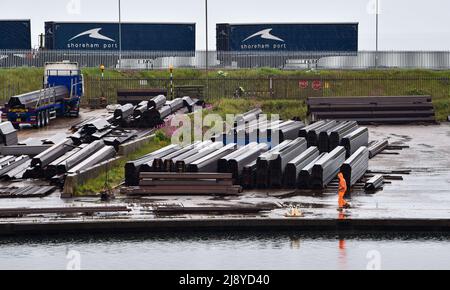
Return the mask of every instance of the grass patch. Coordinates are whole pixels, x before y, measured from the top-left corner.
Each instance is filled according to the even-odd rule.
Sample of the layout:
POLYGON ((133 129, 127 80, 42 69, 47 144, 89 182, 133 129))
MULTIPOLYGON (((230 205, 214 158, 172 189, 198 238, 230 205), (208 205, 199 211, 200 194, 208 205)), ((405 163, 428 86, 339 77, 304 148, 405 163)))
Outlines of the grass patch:
MULTIPOLYGON (((110 189, 118 186, 124 181, 125 177, 125 171, 124 169, 125 165, 128 161, 135 160, 145 155, 158 150, 169 145, 171 141, 161 132, 157 132, 156 136, 144 146, 138 150, 131 154, 127 156, 116 164, 116 165, 109 169, 108 176, 109 185, 110 189)), ((75 195, 80 196, 100 193, 105 190, 106 172, 95 178, 88 180, 86 183, 75 188, 75 195)))
POLYGON ((307 109, 305 102, 303 100, 283 99, 269 100, 247 99, 220 99, 212 101, 214 107, 212 113, 219 114, 224 118, 228 114, 240 114, 255 108, 261 108, 265 114, 279 114, 281 119, 291 119, 296 118, 306 119, 307 109))

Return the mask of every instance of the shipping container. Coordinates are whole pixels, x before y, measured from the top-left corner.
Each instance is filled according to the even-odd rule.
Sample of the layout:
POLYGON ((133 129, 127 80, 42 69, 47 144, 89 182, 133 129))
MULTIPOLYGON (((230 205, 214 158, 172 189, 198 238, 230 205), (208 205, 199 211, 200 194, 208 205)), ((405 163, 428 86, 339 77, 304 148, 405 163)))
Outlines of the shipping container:
POLYGON ((45 48, 51 50, 85 50, 108 51, 116 51, 120 49, 120 41, 123 51, 195 51, 196 31, 196 24, 192 23, 122 23, 120 26, 117 22, 113 23, 53 22, 45 22, 45 29, 46 34, 45 41, 45 48), (119 39, 120 33, 121 29, 122 40, 119 39))
POLYGON ((0 49, 19 49, 26 50, 31 49, 31 20, 0 20, 0 49))
POLYGON ((275 52, 280 51, 315 52, 322 51, 345 52, 358 52, 358 23, 319 23, 315 24, 311 23, 297 24, 217 24, 217 51, 224 51, 242 52, 261 51, 275 52))

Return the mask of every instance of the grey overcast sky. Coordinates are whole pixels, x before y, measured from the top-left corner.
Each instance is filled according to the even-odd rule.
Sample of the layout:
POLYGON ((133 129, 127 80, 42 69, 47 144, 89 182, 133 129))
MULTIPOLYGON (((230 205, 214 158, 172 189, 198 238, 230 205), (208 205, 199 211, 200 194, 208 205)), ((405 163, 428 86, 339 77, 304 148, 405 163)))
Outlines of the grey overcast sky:
MULTIPOLYGON (((360 50, 375 50, 375 15, 374 0, 213 0, 209 0, 209 47, 215 49, 215 23, 237 23, 306 22, 360 22, 359 43, 360 50)), ((380 50, 450 50, 450 0, 381 0, 380 29, 380 50)), ((44 21, 116 21, 118 17, 117 0, 1 0, 0 19, 32 19, 32 28, 33 46, 37 45, 39 34, 44 32, 44 21)), ((197 22, 197 49, 205 49, 205 35, 204 0, 122 0, 122 9, 123 21, 138 22, 197 22)))

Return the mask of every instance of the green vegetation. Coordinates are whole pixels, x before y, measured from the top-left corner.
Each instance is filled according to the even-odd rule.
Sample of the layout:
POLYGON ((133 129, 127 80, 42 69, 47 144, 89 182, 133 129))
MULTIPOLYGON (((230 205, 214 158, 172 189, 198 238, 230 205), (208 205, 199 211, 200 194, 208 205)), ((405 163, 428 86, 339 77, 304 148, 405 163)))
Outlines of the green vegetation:
MULTIPOLYGON (((268 68, 221 71, 221 70, 207 72, 210 80, 206 82, 206 72, 201 70, 185 69, 178 69, 174 70, 175 86, 194 85, 208 86, 209 101, 214 104, 217 110, 233 113, 237 109, 242 112, 241 107, 261 106, 268 113, 279 113, 283 116, 304 116, 306 111, 304 100, 309 96, 339 96, 394 95, 431 94, 433 98, 439 120, 445 120, 450 113, 450 71, 412 70, 331 71, 285 71, 268 68), (245 100, 232 98, 239 87, 243 88, 246 92, 245 100), (311 90, 311 82, 315 80, 321 80, 323 89, 318 91, 311 90), (309 89, 299 89, 299 80, 309 80, 309 89)), ((100 80, 101 72, 96 67, 82 70, 85 76, 86 90, 85 104, 89 103, 89 99, 104 97, 111 103, 115 102, 117 88, 158 87, 169 87, 169 70, 139 71, 125 71, 105 70, 105 80, 100 80)), ((40 88, 42 79, 43 70, 35 68, 0 69, 0 100, 7 100, 12 93, 22 93, 40 88)))
MULTIPOLYGON (((125 173, 124 168, 126 163, 131 160, 135 160, 145 155, 158 150, 170 144, 170 140, 161 132, 157 132, 155 137, 147 144, 128 156, 127 156, 119 162, 108 171, 108 181, 110 189, 118 187, 125 179, 125 173)), ((84 184, 79 186, 75 190, 75 195, 80 196, 90 194, 96 194, 105 190, 106 172, 95 178, 90 180, 84 184)))

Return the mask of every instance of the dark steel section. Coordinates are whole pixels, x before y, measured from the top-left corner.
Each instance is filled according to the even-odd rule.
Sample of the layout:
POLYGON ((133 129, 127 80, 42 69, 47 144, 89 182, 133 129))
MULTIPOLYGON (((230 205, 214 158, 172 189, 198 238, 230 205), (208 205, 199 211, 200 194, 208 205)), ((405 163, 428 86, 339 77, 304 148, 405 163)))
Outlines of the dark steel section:
POLYGON ((234 152, 237 148, 237 144, 233 143, 227 145, 220 149, 200 159, 195 161, 188 165, 187 171, 192 172, 218 172, 218 163, 220 159, 234 152))
MULTIPOLYGON (((118 104, 122 105, 129 104, 137 105, 143 101, 150 101, 156 97, 163 95, 167 95, 167 89, 118 89, 117 92, 117 100, 118 104)), ((152 105, 149 104, 149 107, 158 107, 154 105, 152 105)), ((167 101, 163 100, 163 105, 167 101)))
POLYGON ((284 186, 287 188, 296 188, 298 184, 298 178, 300 171, 312 162, 316 160, 320 155, 319 151, 317 147, 311 147, 294 159, 287 164, 284 176, 284 186))
POLYGON ((329 153, 322 153, 307 165, 301 170, 300 171, 297 179, 298 183, 297 185, 299 189, 307 189, 311 188, 312 184, 311 183, 312 177, 311 179, 312 171, 312 170, 315 164, 329 153))
POLYGON ((108 160, 111 159, 116 156, 116 150, 111 146, 105 146, 90 156, 79 164, 69 170, 69 173, 77 173, 87 169, 95 165, 108 160))
POLYGON ((269 186, 272 188, 278 188, 282 187, 283 183, 283 178, 287 164, 295 158, 307 150, 307 141, 303 138, 298 138, 289 143, 288 147, 282 149, 276 154, 276 158, 271 160, 269 166, 269 186))
POLYGON ((125 182, 127 186, 137 186, 139 183, 139 173, 142 165, 147 164, 145 163, 153 162, 154 159, 163 157, 167 155, 171 154, 176 151, 179 150, 179 146, 175 145, 170 145, 166 147, 154 152, 144 156, 138 160, 127 162, 125 166, 125 182))
POLYGON ((369 165, 369 152, 367 147, 360 147, 349 159, 345 161, 341 167, 341 171, 346 179, 347 185, 349 187, 353 186, 364 176, 368 169, 369 165))
POLYGON ((389 141, 387 140, 383 140, 379 141, 375 141, 369 144, 369 149, 368 147, 369 152, 369 156, 371 160, 372 159, 382 152, 387 149, 389 145, 389 141))
POLYGON ((73 141, 69 139, 67 139, 51 147, 37 156, 33 158, 32 163, 31 161, 31 166, 34 167, 44 168, 45 167, 74 148, 73 145, 74 147, 73 141))
POLYGON ((322 119, 354 120, 361 124, 379 124, 383 123, 394 124, 425 122, 436 122, 434 109, 431 96, 392 96, 390 97, 336 97, 310 98, 307 100, 308 110, 311 115, 313 120, 322 119))
POLYGON ((312 169, 311 184, 313 188, 319 188, 324 189, 337 175, 341 167, 345 161, 346 155, 346 151, 344 147, 340 146, 331 152, 326 155, 317 162, 312 169))
POLYGON ((362 127, 345 136, 344 137, 341 142, 341 146, 345 147, 345 148, 347 152, 346 155, 348 159, 351 155, 352 155, 361 147, 368 147, 369 139, 369 132, 368 128, 364 127, 362 127))
POLYGON ((83 148, 78 152, 73 155, 58 165, 57 169, 59 174, 62 174, 68 172, 73 168, 79 164, 83 162, 88 158, 106 146, 104 142, 100 140, 96 141, 95 141, 83 148))
POLYGON ((246 178, 244 174, 248 174, 250 172, 244 173, 245 169, 250 170, 247 166, 254 163, 256 166, 256 161, 259 156, 264 153, 268 151, 269 147, 267 144, 259 144, 255 146, 246 147, 248 148, 241 154, 235 156, 229 160, 227 165, 228 171, 233 174, 233 180, 243 185, 246 178))
POLYGON ((383 175, 376 175, 367 181, 365 187, 366 191, 371 192, 373 192, 382 188, 384 184, 384 179, 383 175))

